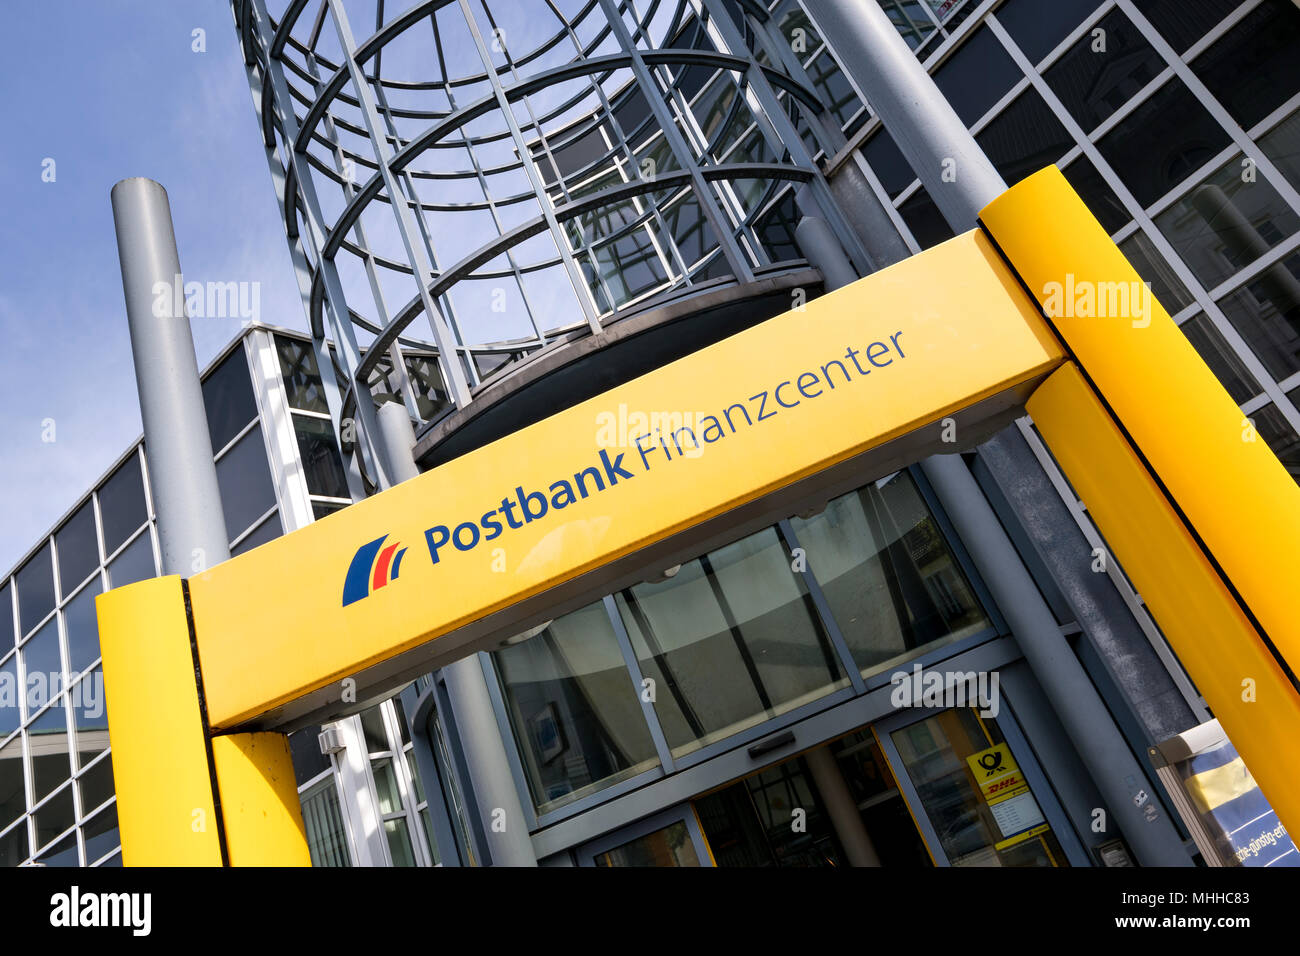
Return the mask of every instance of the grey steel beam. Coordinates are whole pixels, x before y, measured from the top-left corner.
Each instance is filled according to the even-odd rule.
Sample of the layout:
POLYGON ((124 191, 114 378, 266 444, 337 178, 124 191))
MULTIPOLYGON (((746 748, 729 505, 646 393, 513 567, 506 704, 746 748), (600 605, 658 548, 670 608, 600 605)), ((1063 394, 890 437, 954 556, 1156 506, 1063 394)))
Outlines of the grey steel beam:
POLYGON ((959 234, 976 226, 980 210, 1005 190, 1005 183, 876 0, 805 0, 804 6, 822 37, 835 38, 831 45, 845 71, 867 99, 946 220, 959 234))
POLYGON ((163 572, 187 577, 230 558, 230 551, 192 334, 185 306, 184 288, 167 193, 159 183, 142 177, 120 180, 110 191, 150 479, 157 516, 163 572))

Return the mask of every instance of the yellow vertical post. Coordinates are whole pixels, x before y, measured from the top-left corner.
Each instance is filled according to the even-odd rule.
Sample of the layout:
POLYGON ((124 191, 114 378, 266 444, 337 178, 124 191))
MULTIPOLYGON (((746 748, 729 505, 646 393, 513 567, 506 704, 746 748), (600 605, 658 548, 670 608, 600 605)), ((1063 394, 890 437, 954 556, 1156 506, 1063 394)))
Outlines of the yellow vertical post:
POLYGON ((311 866, 287 736, 264 732, 222 735, 213 737, 212 745, 229 857, 231 866, 311 866))
POLYGON ((209 738, 204 723, 199 685, 182 580, 168 575, 112 590, 96 598, 122 857, 125 866, 311 865, 287 738, 278 733, 241 733, 209 738))
POLYGON ((182 584, 179 576, 166 576, 112 590, 96 598, 109 733, 123 862, 127 866, 221 866, 223 858, 182 584))
POLYGON ((1028 400, 1026 407, 1070 482, 1082 498, 1130 580, 1143 596, 1154 617, 1289 832, 1300 833, 1300 793, 1294 785, 1300 777, 1300 698, 1217 572, 1075 364, 1068 363, 1050 375, 1028 400))

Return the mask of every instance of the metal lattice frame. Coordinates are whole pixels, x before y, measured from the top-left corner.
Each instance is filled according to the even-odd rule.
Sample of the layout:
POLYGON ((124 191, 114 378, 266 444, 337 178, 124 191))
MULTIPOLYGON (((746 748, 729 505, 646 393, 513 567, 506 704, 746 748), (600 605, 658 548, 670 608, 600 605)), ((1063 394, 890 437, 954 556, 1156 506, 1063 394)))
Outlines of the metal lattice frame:
POLYGON ((764 218, 795 189, 800 213, 824 217, 848 240, 850 256, 864 269, 871 265, 839 214, 813 157, 843 145, 843 135, 799 69, 760 63, 747 44, 768 15, 757 0, 549 0, 527 4, 502 0, 423 0, 392 14, 384 0, 231 0, 252 96, 340 446, 358 450, 351 477, 386 484, 376 446, 373 403, 356 400, 391 368, 393 393, 417 420, 423 416, 407 366, 410 350, 436 357, 445 408, 468 405, 481 379, 562 338, 594 332, 649 299, 686 293, 702 282, 743 282, 782 264, 763 239, 764 218), (374 12, 373 33, 360 40, 353 31, 361 7, 374 12), (472 305, 483 279, 492 287, 492 315, 472 305), (508 315, 495 307, 513 292, 520 306, 508 315), (332 352, 344 378, 334 388, 332 352))

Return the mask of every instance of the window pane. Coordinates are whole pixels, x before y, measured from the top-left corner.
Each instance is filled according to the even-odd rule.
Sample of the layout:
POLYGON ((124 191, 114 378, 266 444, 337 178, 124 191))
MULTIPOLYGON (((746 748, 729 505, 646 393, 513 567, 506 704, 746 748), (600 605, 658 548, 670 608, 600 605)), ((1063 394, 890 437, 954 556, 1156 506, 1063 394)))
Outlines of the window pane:
POLYGON ((1136 7, 1180 54, 1240 5, 1241 0, 1133 0, 1136 7))
POLYGON ((276 500, 260 426, 256 426, 238 441, 223 458, 218 461, 216 467, 228 537, 232 540, 276 504, 276 500))
POLYGON ((95 862, 119 846, 120 840, 118 832, 116 806, 111 806, 106 808, 89 821, 82 829, 85 842, 85 856, 88 864, 95 862))
POLYGON ((1228 135, 1176 77, 1166 83, 1098 142, 1098 149, 1143 207, 1149 206, 1231 143, 1228 135))
POLYGON ((862 148, 862 152, 890 198, 894 198, 917 177, 892 138, 882 126, 871 137, 862 148))
MULTIPOLYGON (((12 654, 6 662, 0 666, 0 739, 4 738, 17 729, 21 723, 20 698, 22 690, 18 682, 17 667, 17 654, 12 654)), ((0 828, 5 824, 0 820, 0 828)))
POLYGON ((919 188, 899 208, 899 212, 921 249, 926 249, 954 237, 953 231, 923 186, 919 188))
POLYGON ((1122 252, 1143 280, 1149 284, 1155 297, 1171 315, 1176 314, 1194 301, 1191 295, 1148 236, 1140 230, 1118 245, 1122 252))
POLYGON ((821 513, 810 519, 793 519, 795 532, 857 664, 865 674, 876 673, 934 647, 941 646, 992 626, 909 474, 901 472, 881 485, 875 483, 831 501, 821 513))
MULTIPOLYGON (((36 861, 47 867, 78 867, 79 863, 76 835, 74 833, 67 836, 44 851, 36 857, 36 861)), ((43 838, 44 831, 38 828, 38 839, 43 838)), ((47 813, 55 814, 52 807, 47 813)))
POLYGON ((548 811, 655 766, 658 762, 637 689, 629 674, 603 603, 598 602, 552 621, 534 636, 521 635, 493 653, 514 734, 538 812, 548 811))
POLYGON ((302 794, 301 802, 309 850, 313 867, 347 867, 352 865, 348 842, 333 777, 326 779, 302 794))
POLYGON ((1191 67, 1210 92, 1242 127, 1249 129, 1300 90, 1300 12, 1291 0, 1265 0, 1192 62, 1191 67))
POLYGON ((232 556, 238 556, 281 536, 283 532, 279 513, 277 512, 269 517, 235 547, 231 549, 232 556))
POLYGON ((12 591, 7 579, 0 589, 0 657, 16 644, 14 633, 12 591))
POLYGON ((33 799, 37 802, 68 779, 71 773, 67 729, 66 715, 62 700, 59 700, 36 719, 28 729, 28 742, 32 760, 33 782, 33 799))
POLYGON ((655 680, 656 710, 674 753, 685 754, 816 699, 848 684, 802 580, 792 572, 788 556, 774 529, 769 528, 682 565, 673 576, 660 582, 639 584, 615 596, 644 676, 655 680))
POLYGON ((1199 313, 1183 323, 1181 328, 1206 363, 1211 368, 1234 400, 1240 404, 1262 391, 1259 385, 1240 359, 1204 313, 1199 313))
POLYGON ((410 382, 416 393, 417 408, 423 421, 430 421, 451 405, 449 394, 443 382, 442 373, 434 360, 423 358, 408 358, 406 361, 410 382))
POLYGON ((20 816, 25 810, 25 803, 22 740, 16 737, 0 749, 0 828, 6 827, 20 816))
POLYGON ((996 18, 1012 37, 1031 62, 1036 63, 1049 53, 1098 6, 1098 0, 1051 0, 1050 4, 1038 0, 1010 0, 996 11, 996 18))
POLYGON ((86 765, 100 752, 108 747, 104 684, 102 668, 98 665, 70 689, 72 715, 77 733, 78 759, 79 765, 86 765))
POLYGON ((299 786, 332 767, 330 756, 321 753, 318 738, 322 730, 320 724, 309 727, 289 734, 289 743, 296 780, 299 786))
POLYGON ((61 686, 63 670, 61 660, 57 620, 52 618, 24 644, 20 651, 23 660, 27 714, 31 715, 51 700, 61 686))
POLYGON ((890 20, 912 49, 916 49, 924 39, 936 29, 934 23, 917 0, 879 0, 880 6, 884 9, 890 20))
POLYGON ((312 507, 314 519, 318 520, 343 509, 348 506, 338 503, 324 502, 312 500, 312 507))
POLYGON ((1281 122, 1269 133, 1260 139, 1260 145, 1266 155, 1277 167, 1281 173, 1295 188, 1300 189, 1300 112, 1296 112, 1281 122))
POLYGON ((365 711, 360 715, 367 752, 371 753, 389 751, 390 746, 380 710, 381 705, 377 705, 365 711))
POLYGON ((1099 38, 1090 30, 1044 74, 1049 85, 1085 132, 1090 131, 1110 116, 1158 74, 1166 64, 1123 13, 1116 9, 1099 21, 1097 27, 1104 31, 1099 38))
MULTIPOLYGON (((72 826, 75 819, 71 786, 65 788, 56 796, 33 814, 36 824, 36 841, 38 846, 45 844, 72 826)), ((45 852, 56 855, 63 849, 61 845, 45 852)), ((75 850, 75 836, 72 844, 75 850)))
POLYGON ((403 805, 397 780, 391 758, 384 757, 372 761, 372 770, 375 782, 379 811, 381 815, 397 813, 403 811, 403 805))
POLYGON ((599 855, 595 861, 598 866, 607 867, 697 867, 701 865, 685 822, 677 821, 664 828, 638 838, 599 855))
POLYGON ((1300 483, 1300 438, 1275 405, 1269 404, 1255 411, 1250 417, 1254 422, 1259 437, 1266 441, 1293 479, 1300 483))
POLYGON ((117 556, 108 566, 110 586, 114 588, 155 577, 157 573, 154 557, 151 534, 147 529, 117 556))
POLYGON ((96 596, 102 592, 102 586, 98 580, 93 580, 69 602, 64 611, 64 616, 69 662, 69 673, 74 675, 84 670, 100 656, 97 631, 97 621, 95 605, 96 596))
MULTIPOLYGON (((0 838, 0 867, 17 867, 25 861, 29 852, 26 821, 24 821, 0 838)), ((4 769, 0 767, 0 781, 3 780, 4 769)), ((2 793, 4 783, 0 782, 0 794, 2 793)), ((0 800, 4 799, 2 794, 0 800)))
POLYGON ((1295 232, 1300 221, 1265 178, 1253 165, 1242 166, 1243 158, 1239 155, 1156 218, 1155 222, 1203 285, 1212 288, 1252 262, 1295 232))
POLYGON ((111 755, 101 759, 78 777, 78 784, 82 807, 89 812, 102 805, 114 795, 111 755))
POLYGON ((1076 144, 1036 91, 1029 89, 1002 111, 977 137, 977 142, 1008 184, 1015 184, 1030 174, 1055 163, 1076 144))
POLYGON ((1080 156, 1062 172, 1066 178, 1108 233, 1114 233, 1130 220, 1132 216, 1086 156, 1080 156))
POLYGON ((146 521, 146 508, 142 477, 137 456, 133 454, 105 483, 99 492, 100 509, 103 528, 105 554, 111 554, 146 521))
POLYGON ((246 357, 242 346, 238 348, 203 380, 202 389, 213 453, 218 453, 258 414, 246 357))
POLYGON ((50 547, 47 543, 18 571, 15 580, 18 599, 21 635, 28 634, 55 606, 55 595, 50 547))
POLYGON ((323 389, 314 351, 311 344, 277 335, 274 340, 290 407, 320 412, 328 412, 328 404, 323 389))
POLYGON ((415 867, 415 862, 406 820, 402 818, 392 820, 384 821, 383 825, 392 861, 394 867, 415 867))
POLYGON ((1271 374, 1280 381, 1300 369, 1300 254, 1294 254, 1272 267, 1241 289, 1224 297, 1218 304, 1232 324, 1248 343, 1271 374))
POLYGON ((88 499, 55 535, 58 558, 61 593, 65 596, 75 590, 99 564, 99 555, 93 507, 93 502, 88 499))
POLYGON ((993 106, 1023 75, 989 28, 981 26, 934 74, 935 82, 966 125, 971 126, 993 106))
POLYGON ((303 416, 292 416, 309 492, 329 497, 349 498, 350 494, 334 437, 331 421, 303 416))

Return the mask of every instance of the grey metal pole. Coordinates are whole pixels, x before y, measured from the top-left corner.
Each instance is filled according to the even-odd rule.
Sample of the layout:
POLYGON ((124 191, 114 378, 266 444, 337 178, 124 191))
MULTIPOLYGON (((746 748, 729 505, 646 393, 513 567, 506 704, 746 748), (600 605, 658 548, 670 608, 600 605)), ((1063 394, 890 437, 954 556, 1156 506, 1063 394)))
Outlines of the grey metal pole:
POLYGON ((825 220, 818 217, 804 215, 795 228, 795 239, 808 261, 821 271, 825 280, 825 289, 829 292, 849 284, 859 278, 843 247, 825 220))
POLYGON ((231 557, 190 325, 184 303, 184 289, 167 193, 159 183, 145 178, 126 178, 110 190, 150 478, 157 517, 164 573, 190 576, 231 557))
MULTIPOLYGON (((523 809, 510 767, 479 656, 475 654, 444 667, 442 671, 456 724, 493 866, 536 866, 537 862, 523 809)), ((416 438, 405 406, 391 402, 379 408, 378 417, 382 440, 379 444, 391 461, 390 473, 396 483, 418 476, 419 472, 411 453, 416 438)))
MULTIPOLYGON (((1087 767, 1139 862, 1146 866, 1192 866, 1172 822, 1158 808, 1153 797, 1144 794, 1143 774, 1072 649, 1061 634, 1054 617, 969 469, 958 455, 930 456, 920 466, 944 504, 950 518, 1013 633, 1020 648, 1080 756, 1087 767)), ((1093 821, 1076 821, 1076 825, 1089 826, 1093 821)))
POLYGON ((858 87, 920 179, 933 201, 955 231, 962 232, 975 227, 980 210, 1007 188, 1003 180, 876 0, 804 0, 804 6, 822 36, 834 38, 832 45, 848 75, 858 87))

